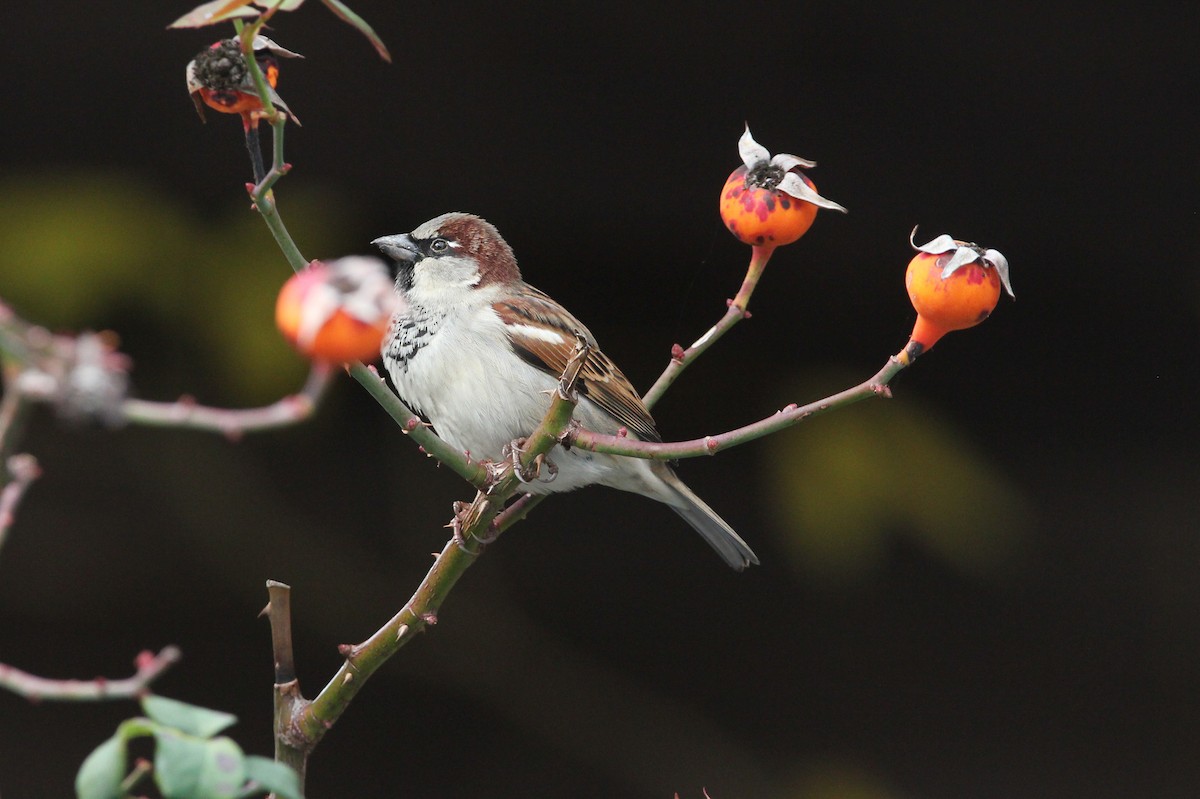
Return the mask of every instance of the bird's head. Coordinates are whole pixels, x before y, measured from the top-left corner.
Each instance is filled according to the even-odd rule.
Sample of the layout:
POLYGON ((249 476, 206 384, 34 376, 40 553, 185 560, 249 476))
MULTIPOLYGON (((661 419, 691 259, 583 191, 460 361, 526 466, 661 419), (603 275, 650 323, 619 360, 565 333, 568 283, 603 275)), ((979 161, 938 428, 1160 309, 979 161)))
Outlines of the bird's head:
POLYGON ((422 224, 410 233, 387 236, 376 239, 371 243, 396 262, 398 287, 407 292, 423 295, 443 295, 448 292, 461 292, 517 282, 521 277, 514 254, 495 227, 478 216, 452 211, 422 224))

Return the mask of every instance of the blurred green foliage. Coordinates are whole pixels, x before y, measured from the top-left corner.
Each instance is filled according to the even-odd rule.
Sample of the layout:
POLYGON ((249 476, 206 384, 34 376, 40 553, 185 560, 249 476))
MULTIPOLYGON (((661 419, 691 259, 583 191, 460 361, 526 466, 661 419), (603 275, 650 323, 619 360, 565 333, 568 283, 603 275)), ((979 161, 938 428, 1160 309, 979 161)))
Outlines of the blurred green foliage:
MULTIPOLYGON (((885 402, 869 401, 820 417, 767 440, 765 453, 773 512, 785 550, 790 553, 797 568, 817 583, 843 584, 871 577, 883 563, 895 536, 903 536, 958 572, 981 577, 1002 575, 1020 551, 1032 524, 1031 503, 984 451, 956 429, 935 410, 904 389, 904 375, 900 375, 897 400, 885 402)), ((854 383, 855 378, 844 376, 808 380, 798 396, 821 396, 854 383)))
MULTIPOLYGON (((275 295, 291 272, 268 232, 238 187, 231 187, 228 204, 206 217, 182 205, 165 191, 121 174, 61 172, 10 177, 0 182, 0 295, 24 318, 59 331, 112 327, 128 338, 120 323, 122 314, 132 313, 154 319, 171 339, 185 342, 188 352, 203 353, 202 367, 225 394, 219 400, 239 404, 269 401, 296 388, 308 365, 281 340, 273 325, 275 295)), ((309 258, 340 255, 337 231, 347 229, 340 202, 290 186, 285 209, 294 235, 309 258)), ((179 385, 179 394, 195 390, 195 386, 179 385)), ((138 351, 138 342, 126 340, 129 349, 138 351)))
POLYGON ((863 765, 850 761, 826 760, 808 763, 800 768, 798 776, 793 779, 792 787, 788 794, 795 799, 898 799, 899 795, 863 765))

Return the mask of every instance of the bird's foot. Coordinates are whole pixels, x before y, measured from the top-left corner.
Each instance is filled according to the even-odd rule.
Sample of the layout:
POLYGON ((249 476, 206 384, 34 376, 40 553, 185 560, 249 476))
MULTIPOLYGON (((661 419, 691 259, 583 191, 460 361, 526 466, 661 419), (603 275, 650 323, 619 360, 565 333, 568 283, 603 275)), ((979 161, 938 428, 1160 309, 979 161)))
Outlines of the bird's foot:
POLYGON ((489 492, 500 480, 503 476, 507 465, 504 461, 497 462, 489 460, 485 460, 480 462, 487 474, 487 481, 486 490, 489 492))
POLYGON ((455 542, 460 548, 469 551, 463 531, 463 522, 470 508, 470 504, 459 501, 455 501, 452 506, 453 512, 453 516, 450 522, 446 526, 452 530, 452 535, 455 542))
POLYGON ((544 467, 547 475, 541 482, 551 483, 557 476, 558 470, 556 465, 546 457, 545 453, 540 454, 527 466, 523 465, 521 460, 526 442, 525 437, 513 441, 505 446, 502 454, 508 458, 512 469, 521 483, 529 483, 540 479, 544 467))
POLYGON ((470 536, 471 540, 475 542, 475 547, 468 545, 467 537, 464 533, 464 527, 470 523, 475 504, 457 501, 452 506, 454 515, 450 523, 445 526, 451 529, 455 543, 466 552, 476 555, 480 553, 482 547, 495 541, 500 533, 494 522, 490 523, 486 534, 482 535, 475 534, 470 536))

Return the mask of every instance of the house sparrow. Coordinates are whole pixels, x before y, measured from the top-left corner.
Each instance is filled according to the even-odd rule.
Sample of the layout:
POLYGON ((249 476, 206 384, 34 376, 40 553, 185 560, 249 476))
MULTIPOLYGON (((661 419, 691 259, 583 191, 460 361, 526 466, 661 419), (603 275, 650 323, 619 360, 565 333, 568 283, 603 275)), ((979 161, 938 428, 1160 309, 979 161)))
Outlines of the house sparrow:
MULTIPOLYGON (((479 459, 498 460, 507 444, 533 432, 549 407, 548 391, 554 389, 580 334, 592 347, 576 384, 581 397, 573 417, 587 430, 613 435, 624 427, 630 436, 643 441, 662 441, 649 412, 626 377, 600 349, 586 327, 550 297, 523 281, 513 252, 493 225, 476 216, 451 212, 428 221, 410 233, 382 237, 371 242, 397 262, 396 289, 405 299, 405 308, 395 315, 381 348, 385 366, 400 396, 430 421, 443 440, 479 459)), ((633 492, 665 503, 688 522, 736 571, 759 562, 752 550, 713 510, 684 485, 666 462, 559 448, 549 455, 557 473, 528 483, 526 490, 536 494, 570 491, 593 483, 633 492)))

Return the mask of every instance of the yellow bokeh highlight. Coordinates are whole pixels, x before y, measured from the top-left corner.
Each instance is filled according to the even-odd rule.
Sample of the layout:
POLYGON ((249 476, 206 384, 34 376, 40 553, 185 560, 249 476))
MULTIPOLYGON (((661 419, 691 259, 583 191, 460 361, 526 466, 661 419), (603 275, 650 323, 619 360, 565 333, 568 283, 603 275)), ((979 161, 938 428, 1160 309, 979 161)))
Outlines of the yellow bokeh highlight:
MULTIPOLYGON (((896 400, 867 401, 817 417, 767 440, 764 453, 770 516, 796 568, 817 583, 841 584, 866 579, 880 567, 897 535, 905 537, 957 572, 982 577, 1000 575, 1009 569, 1027 540, 1031 522, 1031 504, 1011 478, 988 456, 987 448, 956 429, 943 415, 900 387, 896 400)), ((855 379, 807 381, 805 397, 821 396, 856 382, 855 379)))
MULTIPOLYGON (((118 173, 61 171, 0 179, 0 297, 25 319, 59 332, 114 328, 131 350, 138 347, 119 326, 120 315, 131 310, 157 320, 186 351, 203 354, 197 368, 206 369, 225 394, 215 400, 235 405, 268 402, 298 388, 309 366, 280 336, 273 323, 276 295, 292 271, 240 186, 230 186, 229 197, 215 213, 203 216, 164 190, 118 173)), ((281 210, 302 251, 311 258, 339 256, 356 243, 338 240, 347 218, 337 199, 295 187, 280 198, 281 210)), ((192 393, 195 386, 179 385, 178 393, 192 393)), ((138 386, 138 364, 134 364, 133 383, 138 386)))

